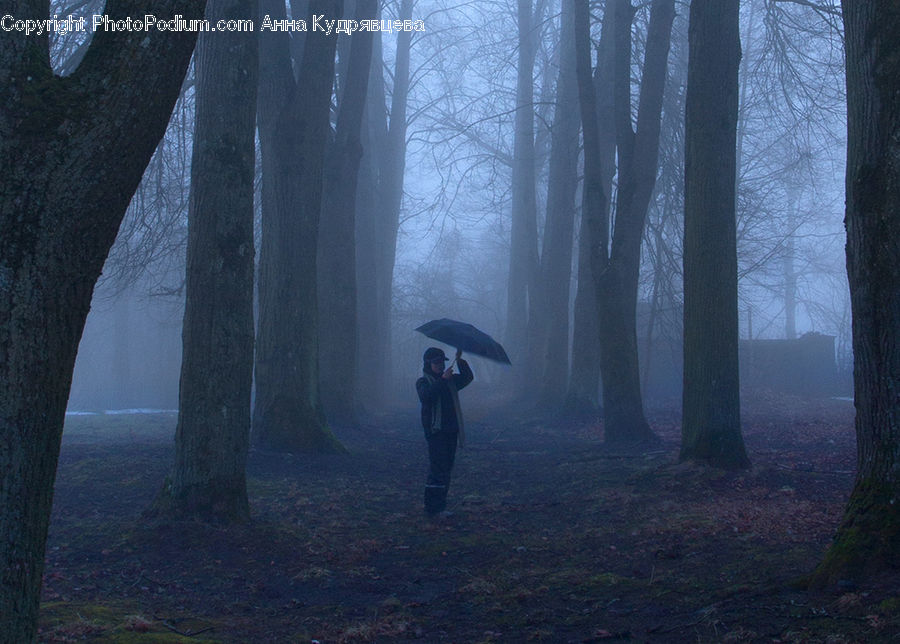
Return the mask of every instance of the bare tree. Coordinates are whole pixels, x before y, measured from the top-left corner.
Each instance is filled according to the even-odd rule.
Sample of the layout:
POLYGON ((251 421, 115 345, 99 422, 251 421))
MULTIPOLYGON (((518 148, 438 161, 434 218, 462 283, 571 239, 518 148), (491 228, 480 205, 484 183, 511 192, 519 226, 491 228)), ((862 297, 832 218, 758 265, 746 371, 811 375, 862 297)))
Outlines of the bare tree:
POLYGON ((537 306, 532 308, 532 314, 538 318, 536 367, 542 370, 540 399, 542 404, 552 409, 559 409, 563 404, 566 396, 569 371, 569 314, 570 284, 572 276, 573 239, 575 216, 575 201, 578 182, 577 169, 579 150, 579 121, 577 85, 574 55, 574 18, 572 2, 564 2, 560 18, 559 41, 559 70, 556 84, 555 107, 551 132, 551 149, 549 162, 546 215, 540 264, 541 278, 537 306))
MULTIPOLYGON (((179 90, 196 38, 195 29, 177 33, 98 30, 79 66, 65 79, 52 74, 47 35, 5 34, 0 44, 0 81, 5 89, 0 105, 0 293, 0 469, 3 473, 0 488, 0 631, 9 642, 33 642, 37 635, 37 617, 45 544, 65 411, 76 353, 90 304, 92 291, 129 201, 162 134, 179 90)), ((109 19, 141 19, 150 12, 162 19, 173 19, 176 13, 188 19, 202 18, 204 2, 159 0, 153 3, 112 4, 107 9, 109 19)), ((30 2, 16 5, 20 15, 48 19, 48 4, 30 2)))
MULTIPOLYGON (((314 34, 304 39, 302 59, 292 60, 288 32, 264 33, 260 40, 260 79, 258 116, 263 172, 263 219, 259 274, 259 313, 256 347, 256 395, 252 421, 254 440, 264 447, 289 451, 320 450, 332 451, 342 449, 326 423, 319 396, 317 286, 316 260, 322 196, 322 178, 333 84, 336 34, 314 34)), ((311 0, 308 14, 340 17, 341 0, 311 0)), ((262 0, 259 11, 282 20, 286 14, 284 0, 262 0)))
MULTIPOLYGON (((529 305, 538 288, 540 267, 538 254, 534 117, 534 64, 538 43, 537 16, 533 0, 517 0, 517 17, 518 48, 513 151, 511 190, 511 219, 506 342, 520 351, 528 347, 529 305)), ((518 380, 521 385, 530 375, 525 369, 526 364, 517 363, 518 380)))
MULTIPOLYGON (((380 34, 375 39, 362 137, 364 151, 358 176, 357 223, 357 276, 358 286, 359 346, 365 349, 365 361, 358 362, 358 368, 370 371, 372 363, 379 366, 379 376, 360 378, 359 391, 361 404, 370 409, 379 409, 385 404, 388 384, 391 379, 391 321, 393 284, 401 210, 403 202, 406 161, 411 48, 413 43, 413 32, 401 30, 397 37, 389 107, 383 69, 384 59, 380 34)), ((411 20, 414 5, 413 0, 400 0, 396 16, 402 20, 411 20)))
MULTIPOLYGON (((604 243, 608 238, 599 215, 592 215, 589 231, 593 248, 591 254, 593 274, 597 296, 605 439, 610 444, 639 444, 658 440, 644 417, 640 386, 636 328, 636 309, 641 243, 646 215, 656 178, 659 142, 660 119, 672 22, 674 18, 674 1, 656 0, 652 3, 639 100, 636 131, 632 123, 631 90, 631 35, 634 10, 627 0, 615 0, 613 7, 614 74, 612 83, 614 100, 613 118, 615 123, 618 172, 616 219, 610 247, 604 243)), ((583 123, 596 119, 596 112, 582 116, 583 123)), ((598 167, 591 170, 598 180, 602 169, 598 167)), ((590 156, 599 161, 599 148, 590 156)), ((586 161, 588 141, 585 137, 586 161)))
MULTIPOLYGON (((320 387, 326 415, 332 421, 353 422, 357 411, 357 362, 358 358, 357 277, 356 211, 359 168, 363 152, 361 134, 371 64, 373 32, 365 31, 354 34, 349 45, 345 63, 345 78, 339 100, 334 139, 327 152, 324 176, 323 213, 321 220, 318 252, 320 353, 320 387)), ((357 0, 356 17, 358 21, 374 18, 377 13, 375 0, 357 0)))
POLYGON ((838 208, 843 196, 834 187, 833 175, 842 162, 845 106, 841 34, 830 2, 772 2, 757 0, 743 4, 740 92, 737 134, 737 213, 739 308, 748 320, 752 315, 754 336, 788 336, 802 332, 802 326, 825 323, 814 294, 822 282, 843 279, 842 270, 833 259, 836 243, 843 239, 838 208))
MULTIPOLYGON (((600 38, 597 48, 597 62, 593 77, 594 96, 589 99, 595 107, 597 126, 596 142, 587 145, 598 145, 597 149, 585 153, 585 174, 586 182, 590 171, 596 172, 595 181, 599 182, 598 188, 605 197, 601 202, 591 205, 583 201, 591 197, 584 191, 578 242, 578 275, 573 317, 571 372, 566 406, 575 413, 595 413, 599 408, 600 372, 600 353, 597 294, 591 259, 592 248, 608 248, 611 198, 615 168, 615 137, 613 91, 613 13, 610 2, 604 11, 600 38), (603 238, 595 242, 591 238, 593 223, 603 238), (597 166, 589 168, 587 159, 591 154, 596 158, 591 163, 597 166), (593 208, 601 208, 600 212, 595 212, 593 208)), ((584 55, 590 64, 590 42, 589 37, 584 55)))

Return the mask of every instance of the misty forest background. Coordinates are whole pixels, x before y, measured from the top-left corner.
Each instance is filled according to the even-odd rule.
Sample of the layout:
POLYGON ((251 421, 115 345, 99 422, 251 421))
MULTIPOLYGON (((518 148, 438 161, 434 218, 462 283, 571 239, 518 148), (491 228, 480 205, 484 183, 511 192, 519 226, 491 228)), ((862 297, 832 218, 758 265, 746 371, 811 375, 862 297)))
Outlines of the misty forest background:
MULTIPOLYGON (((509 410, 595 418, 607 447, 639 452, 660 442, 644 411, 651 404, 682 409, 681 458, 731 470, 749 467, 740 427, 740 387, 856 397, 859 464, 856 485, 838 538, 812 583, 824 584, 897 566, 896 444, 897 180, 896 32, 900 11, 890 0, 866 3, 807 0, 580 1, 312 0, 306 2, 165 0, 150 5, 158 17, 256 20, 257 32, 180 33, 6 34, 0 53, 0 81, 9 87, 1 115, 2 150, 0 355, 4 370, 0 557, 5 569, 0 600, 12 607, 2 624, 22 642, 34 639, 44 548, 64 415, 68 413, 138 407, 178 409, 174 463, 149 514, 244 521, 250 516, 245 473, 249 445, 278 452, 342 452, 336 429, 403 408, 416 421, 413 387, 428 340, 413 331, 425 321, 446 316, 472 323, 502 340, 513 363, 509 368, 472 358, 478 383, 468 400, 509 410), (259 32, 260 19, 319 15, 420 23, 425 29, 353 34, 259 32)), ((144 15, 142 2, 111 6, 90 2, 54 3, 48 15, 144 15)), ((25 1, 12 7, 24 16, 47 17, 46 6, 25 1)))
MULTIPOLYGON (((408 403, 426 341, 412 329, 437 316, 469 321, 504 341, 515 366, 525 366, 531 386, 540 383, 547 368, 561 390, 547 403, 556 407, 565 393, 576 291, 590 269, 578 261, 581 220, 577 93, 560 97, 560 3, 538 2, 523 39, 533 49, 529 88, 517 89, 519 31, 515 5, 489 2, 473 6, 419 1, 414 8, 387 2, 382 16, 413 15, 428 28, 406 42, 389 33, 376 38, 366 103, 356 218, 358 353, 364 379, 358 386, 362 408, 374 412, 389 404, 408 403), (510 281, 511 229, 529 222, 527 270, 559 273, 526 283, 532 310, 508 324, 509 287, 524 288, 510 281), (525 215, 512 213, 516 116, 532 129, 530 192, 534 202, 525 215), (545 359, 558 362, 555 372, 526 339, 523 322, 551 309, 557 312, 549 330, 560 347, 545 359), (548 203, 551 159, 567 144, 570 184, 562 187, 561 205, 548 203), (385 173, 395 163, 402 168, 402 200, 393 195, 385 173), (560 104, 576 130, 554 145, 553 132, 567 125, 556 113, 560 104), (408 84, 397 80, 398 54, 409 56, 408 84), (517 110, 517 91, 533 93, 526 108, 517 110), (401 141, 387 140, 389 126, 406 130, 401 141), (557 226, 563 239, 551 248, 550 226, 557 226)), ((841 26, 834 7, 817 8, 798 3, 742 2, 737 223, 741 339, 794 339, 808 332, 834 336, 834 358, 848 396, 851 365, 849 297, 844 266, 843 185, 846 128, 841 26)), ((76 365, 69 409, 177 408, 181 346, 196 67, 192 66, 164 137, 129 208, 98 285, 76 365)), ((687 5, 678 6, 673 24, 660 120, 659 163, 644 226, 637 300, 643 388, 648 401, 680 397, 681 373, 684 100, 687 71, 687 5)), ((635 12, 631 73, 633 99, 637 101, 650 4, 635 12)), ((497 397, 526 385, 485 363, 476 374, 497 397)), ((74 33, 54 44, 55 59, 61 73, 72 67, 83 35, 74 33)), ((337 87, 345 77, 349 40, 338 42, 337 87)), ((262 209, 260 172, 256 173, 256 240, 259 245, 262 209)), ((584 388, 589 403, 597 404, 596 368, 584 388)), ((328 252, 330 217, 325 214, 320 245, 328 252)), ((320 291, 330 293, 331 270, 321 270, 320 291)), ((599 42, 603 6, 596 6, 594 42, 599 42)), ((611 177, 611 219, 616 219, 615 176, 611 177)), ((322 348, 323 369, 335 362, 334 353, 322 348)), ((337 261, 348 265, 347 247, 335 251, 337 261)), ((99 2, 79 10, 89 15, 103 8, 99 2)), ((62 5, 52 13, 69 15, 62 5)))

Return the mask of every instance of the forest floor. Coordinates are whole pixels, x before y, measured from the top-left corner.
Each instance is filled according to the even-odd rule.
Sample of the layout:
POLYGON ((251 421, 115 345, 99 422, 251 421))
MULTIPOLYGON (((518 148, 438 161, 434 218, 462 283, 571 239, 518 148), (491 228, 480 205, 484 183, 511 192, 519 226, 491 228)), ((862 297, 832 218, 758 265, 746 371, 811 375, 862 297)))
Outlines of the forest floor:
POLYGON ((58 472, 41 607, 41 642, 469 642, 900 642, 900 585, 894 576, 861 587, 847 581, 823 592, 806 592, 799 581, 819 562, 839 521, 852 484, 855 457, 852 402, 759 395, 743 402, 743 431, 753 466, 749 471, 721 472, 678 462, 679 413, 676 405, 647 413, 662 446, 639 456, 606 451, 598 423, 509 416, 467 407, 468 446, 459 453, 450 492, 451 521, 432 525, 421 515, 426 453, 416 407, 357 427, 335 428, 348 454, 298 456, 252 451, 248 467, 252 522, 236 526, 142 519, 172 463, 175 414, 70 416, 67 422, 58 472))

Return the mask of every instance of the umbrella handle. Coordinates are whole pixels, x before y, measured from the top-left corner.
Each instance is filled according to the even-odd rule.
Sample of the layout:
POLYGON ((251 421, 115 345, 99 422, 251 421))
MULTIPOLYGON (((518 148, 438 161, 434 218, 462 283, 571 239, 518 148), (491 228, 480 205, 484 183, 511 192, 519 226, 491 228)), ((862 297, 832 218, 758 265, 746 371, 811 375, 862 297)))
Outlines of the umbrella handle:
POLYGON ((457 353, 454 357, 452 361, 450 363, 447 368, 452 369, 455 364, 456 364, 458 359, 459 359, 461 351, 457 348, 457 353))

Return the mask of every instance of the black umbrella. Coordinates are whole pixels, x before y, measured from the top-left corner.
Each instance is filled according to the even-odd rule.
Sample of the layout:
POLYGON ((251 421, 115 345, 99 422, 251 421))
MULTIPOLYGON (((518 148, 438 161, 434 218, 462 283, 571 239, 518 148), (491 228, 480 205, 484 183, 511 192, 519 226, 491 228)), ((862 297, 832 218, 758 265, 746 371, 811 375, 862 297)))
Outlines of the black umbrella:
POLYGON ((509 359, 503 347, 490 336, 470 324, 443 318, 428 322, 415 329, 430 338, 434 339, 461 350, 499 362, 507 364, 511 364, 509 359))

